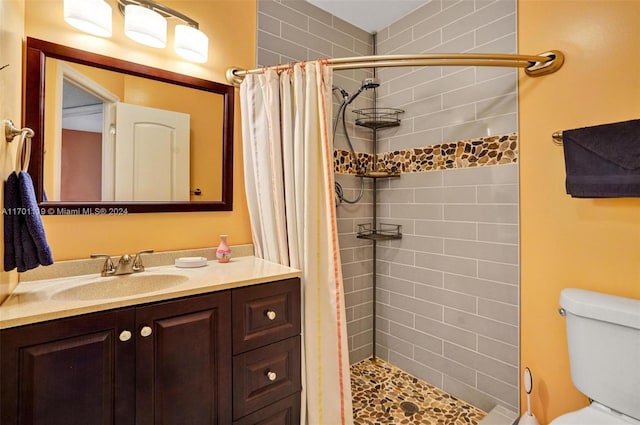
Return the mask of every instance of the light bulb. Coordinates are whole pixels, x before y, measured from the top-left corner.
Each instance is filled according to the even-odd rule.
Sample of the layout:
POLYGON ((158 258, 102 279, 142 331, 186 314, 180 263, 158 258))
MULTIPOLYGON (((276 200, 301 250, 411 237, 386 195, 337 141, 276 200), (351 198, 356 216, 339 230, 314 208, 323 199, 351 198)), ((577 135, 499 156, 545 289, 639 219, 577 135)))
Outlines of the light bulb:
POLYGON ((148 46, 156 48, 163 48, 166 46, 167 22, 163 16, 151 9, 136 5, 129 5, 125 6, 125 32, 126 36, 139 43, 148 46))
POLYGON ((84 32, 103 37, 111 37, 112 33, 112 9, 110 5, 102 0, 64 0, 63 8, 65 21, 70 25, 84 32))
POLYGON ((175 30, 175 49, 177 54, 186 59, 193 62, 204 63, 208 60, 208 37, 201 31, 193 27, 186 25, 176 25, 175 30))

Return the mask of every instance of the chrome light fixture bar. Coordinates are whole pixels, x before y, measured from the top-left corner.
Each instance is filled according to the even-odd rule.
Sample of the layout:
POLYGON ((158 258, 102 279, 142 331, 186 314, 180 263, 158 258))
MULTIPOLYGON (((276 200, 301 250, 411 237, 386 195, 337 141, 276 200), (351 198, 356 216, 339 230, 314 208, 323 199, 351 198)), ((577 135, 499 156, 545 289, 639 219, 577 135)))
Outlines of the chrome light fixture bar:
MULTIPOLYGON (((117 0, 118 8, 123 15, 125 20, 124 29, 126 36, 141 44, 156 48, 165 48, 167 41, 167 18, 176 18, 183 22, 175 27, 174 45, 176 53, 185 59, 193 62, 204 63, 208 58, 208 37, 199 28, 198 22, 175 10, 152 0, 117 0)), ((64 0, 64 17, 66 22, 78 29, 91 34, 106 37, 111 37, 112 15, 111 6, 104 0, 64 0)))

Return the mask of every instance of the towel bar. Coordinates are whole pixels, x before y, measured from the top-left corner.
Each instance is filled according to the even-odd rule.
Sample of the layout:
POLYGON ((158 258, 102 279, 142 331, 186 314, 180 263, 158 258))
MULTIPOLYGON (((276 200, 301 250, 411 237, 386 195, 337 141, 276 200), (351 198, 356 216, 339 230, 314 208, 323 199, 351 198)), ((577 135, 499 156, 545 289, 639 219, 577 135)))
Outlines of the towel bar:
POLYGON ((553 143, 559 146, 563 145, 563 132, 561 131, 557 131, 552 134, 553 143))
POLYGON ((25 132, 27 137, 30 138, 34 136, 34 133, 32 129, 26 127, 21 129, 17 128, 14 123, 10 120, 3 120, 3 124, 5 131, 5 138, 7 143, 11 143, 15 137, 25 132))

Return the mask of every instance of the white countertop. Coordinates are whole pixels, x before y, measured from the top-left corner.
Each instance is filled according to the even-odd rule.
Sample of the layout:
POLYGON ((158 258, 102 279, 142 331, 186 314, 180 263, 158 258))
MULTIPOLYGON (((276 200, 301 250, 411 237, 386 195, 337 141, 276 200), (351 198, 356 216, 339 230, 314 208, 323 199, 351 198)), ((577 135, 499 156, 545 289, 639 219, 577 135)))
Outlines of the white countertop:
POLYGON ((174 274, 178 283, 173 283, 139 294, 116 297, 111 293, 107 298, 75 299, 63 296, 78 287, 95 283, 105 287, 111 283, 117 284, 118 277, 100 277, 99 273, 87 275, 21 282, 0 307, 0 329, 13 327, 83 314, 188 296, 301 276, 301 271, 251 256, 233 258, 229 263, 219 263, 214 260, 208 261, 206 266, 195 268, 179 268, 172 265, 146 268, 144 272, 123 276, 124 279, 142 277, 149 283, 154 275, 159 283, 173 280, 174 274))

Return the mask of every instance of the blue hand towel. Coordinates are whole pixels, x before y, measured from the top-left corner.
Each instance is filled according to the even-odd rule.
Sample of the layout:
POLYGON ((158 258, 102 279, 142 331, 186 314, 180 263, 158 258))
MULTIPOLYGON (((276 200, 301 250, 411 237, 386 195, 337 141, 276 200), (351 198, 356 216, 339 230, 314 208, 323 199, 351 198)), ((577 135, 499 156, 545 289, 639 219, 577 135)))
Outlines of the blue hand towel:
POLYGON ((14 231, 18 226, 18 216, 20 201, 20 194, 18 186, 18 178, 15 172, 10 174, 5 183, 4 190, 4 271, 10 271, 17 267, 16 261, 15 240, 14 231))
POLYGON ((610 197, 640 197, 640 119, 622 122, 595 126, 563 131, 563 139, 566 173, 566 191, 573 197, 591 198, 610 197))
POLYGON ((44 266, 53 264, 53 260, 50 248, 47 242, 33 186, 32 180, 28 173, 21 171, 18 176, 18 180, 20 193, 21 207, 25 214, 19 215, 20 239, 22 249, 21 256, 17 256, 17 263, 18 271, 20 272, 32 269, 40 265, 44 266))

